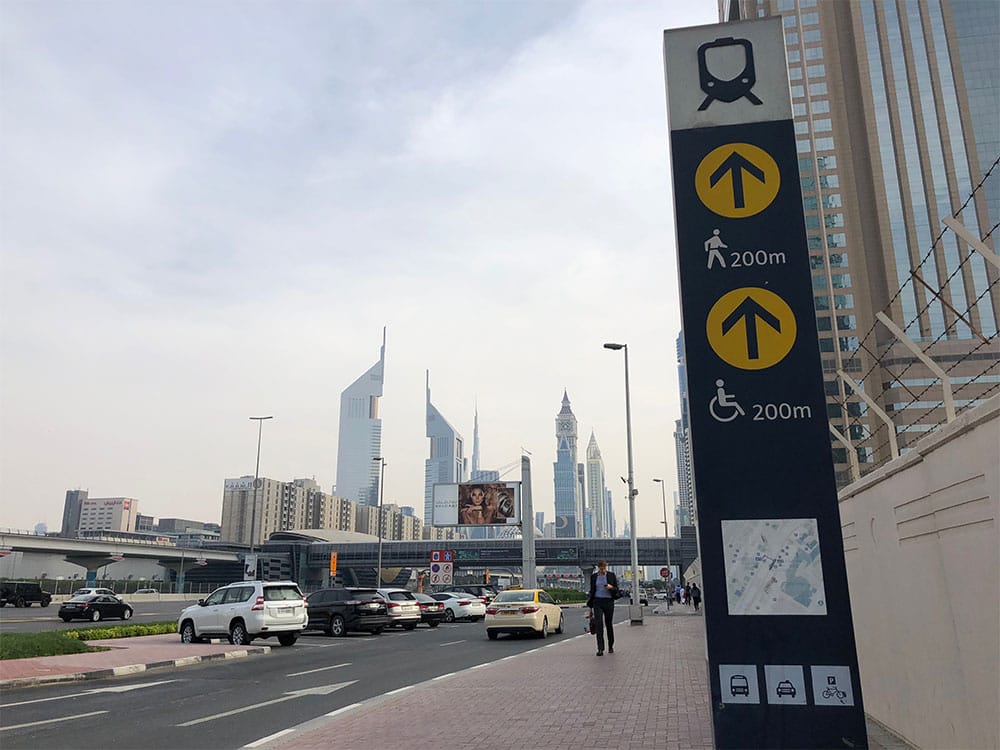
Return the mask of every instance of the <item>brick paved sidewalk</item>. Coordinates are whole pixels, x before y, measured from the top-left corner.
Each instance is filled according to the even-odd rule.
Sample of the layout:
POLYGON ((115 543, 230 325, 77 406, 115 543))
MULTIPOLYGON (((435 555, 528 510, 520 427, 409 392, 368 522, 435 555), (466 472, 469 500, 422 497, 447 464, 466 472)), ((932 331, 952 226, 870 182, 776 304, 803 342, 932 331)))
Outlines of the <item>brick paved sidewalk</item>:
MULTIPOLYGON (((703 619, 699 616, 646 616, 643 626, 630 626, 626 621, 616 625, 616 653, 597 657, 595 637, 583 634, 539 649, 373 700, 274 737, 267 748, 326 749, 330 747, 431 747, 442 745, 457 750, 479 750, 552 747, 655 748, 670 750, 695 750, 712 747, 706 672, 703 619)), ((567 627, 570 633, 583 631, 582 610, 568 610, 567 627)))

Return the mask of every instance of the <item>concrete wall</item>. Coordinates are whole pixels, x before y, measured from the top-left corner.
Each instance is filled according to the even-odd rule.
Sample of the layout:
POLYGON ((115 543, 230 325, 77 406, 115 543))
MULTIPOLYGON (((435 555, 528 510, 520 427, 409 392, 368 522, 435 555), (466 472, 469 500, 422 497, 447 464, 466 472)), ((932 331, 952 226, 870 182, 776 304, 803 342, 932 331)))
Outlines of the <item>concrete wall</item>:
POLYGON ((1000 533, 997 526, 1000 489, 1000 395, 922 439, 913 450, 840 492, 840 508, 865 706, 871 716, 919 748, 1000 748, 998 685, 1000 681, 1000 533))

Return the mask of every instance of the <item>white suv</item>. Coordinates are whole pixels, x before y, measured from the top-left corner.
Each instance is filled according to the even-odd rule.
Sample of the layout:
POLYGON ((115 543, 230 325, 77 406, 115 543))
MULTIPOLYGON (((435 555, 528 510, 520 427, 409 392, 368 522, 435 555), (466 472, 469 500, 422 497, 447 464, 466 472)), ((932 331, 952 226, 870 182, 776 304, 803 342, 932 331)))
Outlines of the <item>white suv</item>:
POLYGON ((257 581, 236 582, 217 589, 205 599, 183 610, 178 620, 178 631, 184 643, 196 642, 209 635, 225 635, 233 645, 247 645, 255 638, 266 638, 276 634, 281 646, 293 646, 308 620, 306 601, 296 583, 288 581, 271 582, 257 581))

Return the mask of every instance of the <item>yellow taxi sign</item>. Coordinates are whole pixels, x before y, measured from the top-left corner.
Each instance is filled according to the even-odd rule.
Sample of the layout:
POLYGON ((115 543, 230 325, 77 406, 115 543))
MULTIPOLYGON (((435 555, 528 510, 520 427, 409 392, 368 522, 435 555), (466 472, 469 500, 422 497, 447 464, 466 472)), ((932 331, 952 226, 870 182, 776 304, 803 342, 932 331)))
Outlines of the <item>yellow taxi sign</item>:
POLYGON ((780 171, 772 156, 759 147, 745 143, 731 143, 715 148, 701 160, 695 175, 695 186, 698 197, 705 206, 718 215, 730 218, 745 218, 761 212, 774 201, 780 186, 780 171))
POLYGON ((707 318, 706 329, 709 342, 714 352, 729 365, 746 370, 759 370, 768 368, 780 362, 791 350, 796 338, 797 328, 794 314, 783 298, 768 290, 755 287, 745 287, 733 290, 722 296, 713 306, 707 318))

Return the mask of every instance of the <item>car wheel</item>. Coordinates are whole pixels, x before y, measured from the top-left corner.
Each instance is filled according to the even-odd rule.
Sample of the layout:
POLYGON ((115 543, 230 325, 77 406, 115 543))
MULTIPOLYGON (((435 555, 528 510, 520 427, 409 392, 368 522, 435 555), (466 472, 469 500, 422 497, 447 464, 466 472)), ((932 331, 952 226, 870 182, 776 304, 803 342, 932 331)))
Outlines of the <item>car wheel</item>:
POLYGON ((41 606, 43 607, 47 607, 50 605, 50 601, 52 600, 44 600, 41 602, 41 606))
POLYGON ((286 647, 294 645, 298 638, 298 633, 290 632, 292 633, 282 633, 278 634, 278 640, 281 646, 286 647))
POLYGON ((444 619, 446 623, 451 623, 455 621, 455 617, 454 612, 450 609, 446 609, 444 619))
POLYGON ((23 608, 27 606, 23 597, 18 597, 15 601, 15 607, 19 608, 23 608))
POLYGON ((491 640, 496 640, 498 637, 498 632, 492 629, 488 629, 487 631, 487 635, 490 641, 491 640))
POLYGON ((180 631, 180 638, 183 643, 190 644, 198 641, 193 624, 191 621, 185 621, 182 625, 180 631))
POLYGON ((346 629, 343 617, 339 615, 331 615, 328 631, 329 635, 333 637, 343 637, 346 633, 346 629))
POLYGON ((542 627, 538 635, 540 638, 544 639, 548 637, 549 628, 548 623, 547 616, 543 620, 542 627))
POLYGON ((417 622, 413 622, 411 623, 407 623, 402 626, 404 630, 411 631, 415 629, 418 623, 417 622))
POLYGON ((94 609, 90 616, 90 621, 96 622, 101 619, 101 611, 94 609))
POLYGON ((131 608, 125 608, 122 614, 122 619, 125 620, 129 620, 131 617, 133 612, 131 608))
POLYGON ((564 618, 562 614, 560 614, 559 622, 558 625, 554 631, 555 634, 562 634, 564 627, 564 618))
POLYGON ((62 616, 61 619, 66 623, 67 623, 71 622, 72 618, 67 616, 62 616))
POLYGON ((233 645, 247 645, 250 643, 251 639, 243 622, 241 621, 236 621, 230 625, 229 642, 233 645))
POLYGON ((434 620, 436 621, 432 621, 428 622, 429 627, 432 628, 436 628, 440 623, 440 621, 434 620))

